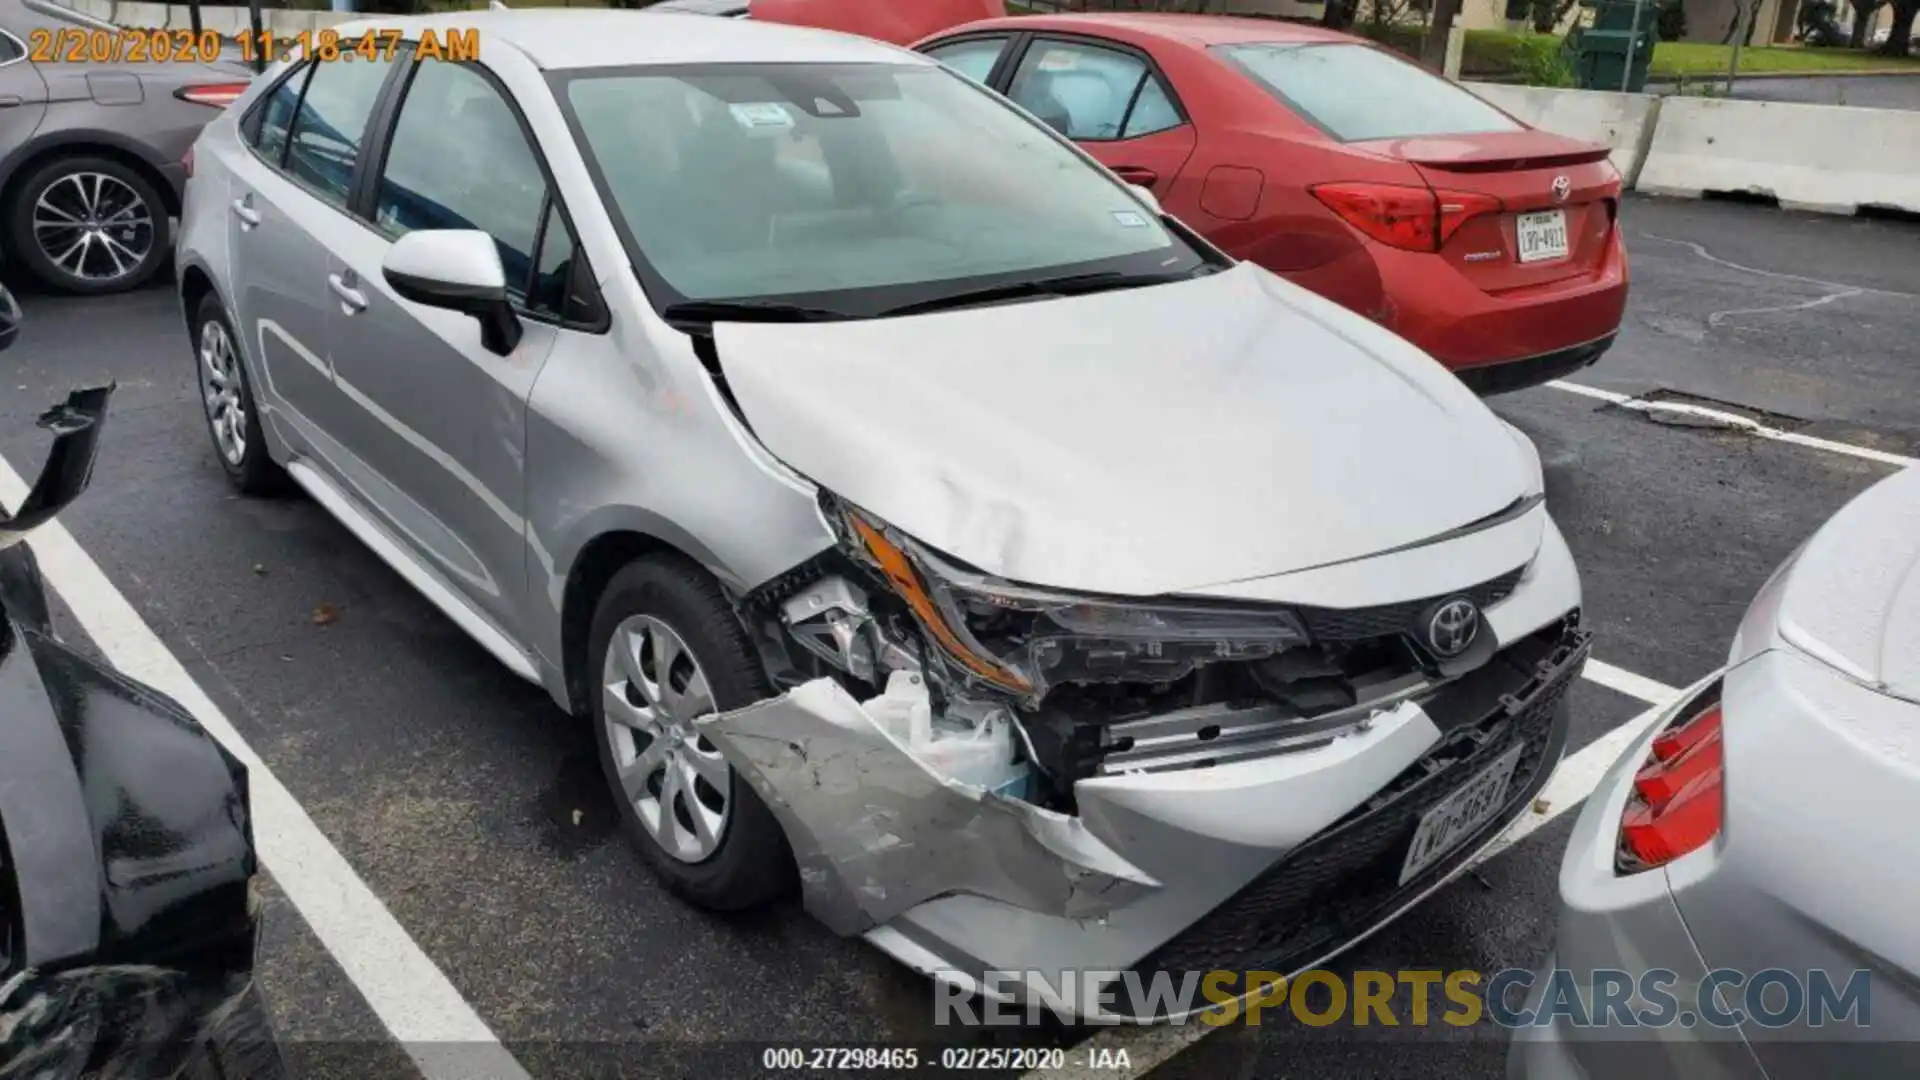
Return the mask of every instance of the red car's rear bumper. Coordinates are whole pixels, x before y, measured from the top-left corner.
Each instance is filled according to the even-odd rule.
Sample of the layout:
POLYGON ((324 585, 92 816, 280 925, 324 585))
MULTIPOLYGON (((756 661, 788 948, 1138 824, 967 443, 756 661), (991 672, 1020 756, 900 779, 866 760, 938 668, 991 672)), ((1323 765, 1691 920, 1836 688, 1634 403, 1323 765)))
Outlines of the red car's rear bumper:
MULTIPOLYGON (((1464 278, 1452 265, 1434 255, 1402 251, 1369 243, 1385 295, 1383 323, 1471 381, 1466 372, 1491 365, 1556 366, 1545 362, 1567 353, 1587 352, 1596 344, 1602 352, 1622 322, 1628 289, 1626 255, 1616 226, 1599 264, 1589 273, 1553 283, 1500 293, 1488 293, 1464 278)), ((1510 382, 1489 371, 1474 373, 1490 381, 1510 382)))

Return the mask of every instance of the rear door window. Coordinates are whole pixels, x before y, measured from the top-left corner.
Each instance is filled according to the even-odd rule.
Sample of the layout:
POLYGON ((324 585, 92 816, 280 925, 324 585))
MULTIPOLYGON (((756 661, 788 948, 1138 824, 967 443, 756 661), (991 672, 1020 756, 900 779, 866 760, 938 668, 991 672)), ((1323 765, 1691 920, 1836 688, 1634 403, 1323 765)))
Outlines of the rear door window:
POLYGON ((1007 96, 1072 140, 1099 141, 1133 137, 1176 126, 1180 121, 1166 92, 1141 57, 1131 53, 1084 43, 1041 39, 1034 42, 1023 55, 1007 96), (1137 124, 1131 118, 1143 100, 1146 108, 1137 124))
POLYGON ((292 124, 285 166, 287 172, 328 202, 341 207, 347 205, 365 131, 391 65, 387 58, 370 60, 344 55, 336 61, 316 64, 292 124))
POLYGON ((304 85, 310 73, 310 67, 301 67, 281 80, 258 106, 245 124, 248 139, 262 158, 275 167, 282 167, 291 127, 304 85))
POLYGON ((926 50, 927 54, 956 71, 981 84, 986 84, 1008 41, 1005 37, 971 39, 932 47, 926 50))
POLYGON ((1299 45, 1270 43, 1217 46, 1213 51, 1310 122, 1337 140, 1346 141, 1521 131, 1517 123, 1470 92, 1407 61, 1370 46, 1344 43, 1299 45))

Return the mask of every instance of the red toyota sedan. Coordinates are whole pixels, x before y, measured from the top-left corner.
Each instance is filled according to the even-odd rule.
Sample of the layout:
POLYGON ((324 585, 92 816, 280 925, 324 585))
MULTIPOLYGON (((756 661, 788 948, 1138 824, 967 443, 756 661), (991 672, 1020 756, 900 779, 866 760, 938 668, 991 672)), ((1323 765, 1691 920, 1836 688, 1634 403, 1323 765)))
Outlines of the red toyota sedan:
POLYGON ((1257 19, 1163 14, 1064 15, 992 18, 951 29, 914 46, 1005 95, 1076 142, 1121 177, 1152 190, 1167 211, 1231 254, 1252 261, 1375 320, 1425 349, 1482 394, 1534 385, 1591 364, 1610 347, 1623 316, 1628 269, 1617 223, 1621 184, 1603 146, 1532 129, 1462 88, 1364 40, 1315 27, 1257 19))

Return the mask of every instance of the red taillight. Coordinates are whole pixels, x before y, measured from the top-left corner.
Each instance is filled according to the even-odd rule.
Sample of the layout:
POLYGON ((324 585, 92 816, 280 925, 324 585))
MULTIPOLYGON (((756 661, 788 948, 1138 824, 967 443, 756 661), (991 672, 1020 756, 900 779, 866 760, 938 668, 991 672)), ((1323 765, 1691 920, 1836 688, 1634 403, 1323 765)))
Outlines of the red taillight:
POLYGON ((206 106, 225 109, 247 91, 249 82, 224 82, 184 86, 175 90, 174 95, 179 99, 206 106))
POLYGON ((1634 790, 1622 818, 1617 868, 1628 873, 1659 867, 1707 844, 1719 833, 1722 823, 1724 759, 1721 704, 1716 700, 1656 736, 1646 761, 1634 778, 1634 790))
POLYGON ((192 178, 194 171, 194 155, 193 148, 189 147, 183 156, 182 163, 186 178, 192 178))
POLYGON ((1465 223, 1478 215, 1499 212, 1504 206, 1498 198, 1484 194, 1380 183, 1346 182, 1315 185, 1308 189, 1324 204, 1367 235, 1392 247, 1416 251, 1438 251, 1465 223))

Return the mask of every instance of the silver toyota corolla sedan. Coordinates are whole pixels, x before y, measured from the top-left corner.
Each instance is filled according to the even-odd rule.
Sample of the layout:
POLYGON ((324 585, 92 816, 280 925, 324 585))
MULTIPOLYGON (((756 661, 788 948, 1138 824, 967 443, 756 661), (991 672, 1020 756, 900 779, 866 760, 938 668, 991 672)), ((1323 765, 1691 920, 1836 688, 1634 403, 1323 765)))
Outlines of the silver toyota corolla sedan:
POLYGON ((1920 693, 1920 468, 1908 468, 1857 496, 1782 565, 1753 601, 1734 639, 1728 667, 1686 691, 1619 760, 1585 803, 1560 870, 1562 904, 1553 957, 1525 995, 1509 987, 1516 1034, 1508 1069, 1516 1080, 1627 1076, 1643 1079, 1909 1076, 1920 1022, 1920 947, 1909 903, 1920 891, 1920 693))
POLYGON ((1341 948, 1433 890, 1525 806, 1561 754, 1564 692, 1587 655, 1576 569, 1545 507, 1537 453, 1435 362, 1391 334, 1252 265, 1235 265, 1026 113, 923 56, 853 37, 738 20, 547 9, 368 23, 402 32, 418 51, 275 69, 200 139, 183 221, 179 281, 215 451, 243 492, 294 480, 506 665, 591 724, 633 843, 671 889, 708 909, 743 909, 799 886, 809 911, 958 987, 989 970, 1297 970, 1341 948), (483 55, 465 64, 423 58, 471 28, 483 55))

